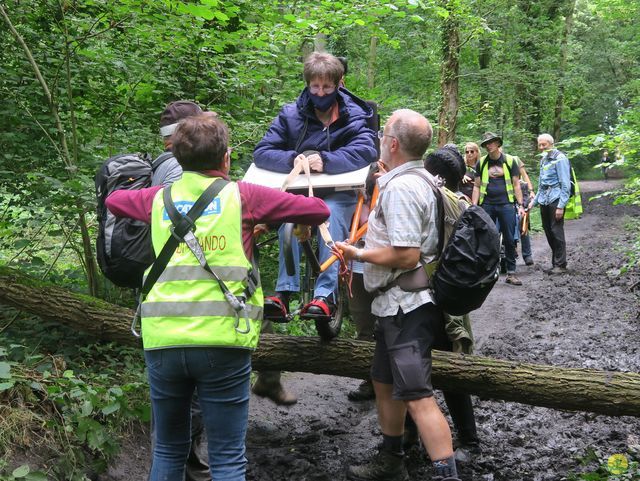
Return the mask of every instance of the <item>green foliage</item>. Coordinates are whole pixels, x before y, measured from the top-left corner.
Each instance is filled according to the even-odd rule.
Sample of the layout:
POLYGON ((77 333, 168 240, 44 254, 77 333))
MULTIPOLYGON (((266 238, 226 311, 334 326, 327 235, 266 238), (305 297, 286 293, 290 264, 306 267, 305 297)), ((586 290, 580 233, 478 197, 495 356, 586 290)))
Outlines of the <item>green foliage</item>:
POLYGON ((32 471, 28 465, 22 465, 12 470, 10 474, 2 474, 5 470, 7 462, 3 460, 0 460, 0 481, 47 481, 48 479, 46 473, 39 471, 32 471))
MULTIPOLYGON (((505 138, 505 150, 522 157, 534 179, 537 174, 536 134, 553 130, 559 96, 564 93, 560 135, 580 178, 597 177, 602 148, 616 153, 628 178, 624 188, 616 194, 618 203, 640 203, 640 61, 639 2, 600 0, 574 3, 573 30, 566 43, 567 67, 559 73, 564 27, 574 1, 438 0, 354 1, 304 0, 288 4, 258 0, 101 0, 28 2, 7 0, 0 4, 29 48, 51 92, 51 107, 19 42, 11 34, 0 35, 0 243, 0 262, 76 290, 86 290, 87 238, 81 238, 79 216, 85 214, 91 238, 96 234, 93 174, 105 159, 117 153, 140 151, 158 154, 163 149, 157 132, 159 114, 167 102, 186 98, 218 112, 231 127, 232 178, 241 178, 252 157, 253 149, 282 105, 295 99, 303 87, 301 58, 317 46, 349 59, 348 88, 362 97, 378 102, 383 119, 396 108, 413 108, 435 122, 442 101, 441 82, 448 73, 441 68, 446 29, 456 27, 460 42, 457 142, 477 141, 485 130, 494 130, 505 138), (52 106, 59 115, 60 127, 56 126, 52 106)), ((82 480, 84 466, 113 455, 119 430, 133 419, 146 418, 140 354, 79 339, 70 347, 51 325, 47 335, 37 329, 30 340, 19 336, 0 348, 0 396, 37 401, 56 418, 50 427, 51 443, 61 451, 58 478, 82 480), (74 375, 56 371, 47 359, 61 355, 74 375), (63 344, 42 350, 29 341, 50 338, 63 344)), ((277 275, 277 248, 269 245, 260 251, 263 284, 271 288, 277 275)), ((102 297, 131 307, 133 296, 100 279, 102 297)), ((48 412, 38 411, 36 418, 20 406, 13 406, 14 418, 41 424, 48 412)), ((278 327, 291 334, 316 335, 313 326, 305 322, 278 327)), ((640 249, 636 241, 630 249, 628 269, 637 267, 640 249)), ((22 471, 0 475, 0 479, 28 479, 36 473, 22 471)), ((532 230, 539 230, 538 210, 532 211, 532 230)), ((353 328, 347 322, 343 335, 353 335, 353 328)))
MULTIPOLYGON (((640 269, 640 238, 636 236, 629 245, 625 246, 627 262, 620 268, 620 274, 623 274, 632 270, 636 270, 640 269)), ((640 220, 634 218, 630 218, 625 225, 625 229, 632 234, 640 231, 640 220)))
POLYGON ((629 451, 624 453, 604 454, 593 449, 588 449, 584 456, 579 459, 579 463, 583 468, 578 472, 569 473, 566 479, 569 481, 634 481, 640 478, 640 464, 637 450, 638 446, 633 446, 629 451))
MULTIPOLYGON (((119 436, 134 424, 149 421, 148 388, 144 376, 143 360, 139 350, 106 344, 95 344, 86 339, 78 338, 73 342, 68 330, 52 324, 36 323, 34 319, 24 319, 12 326, 0 342, 0 393, 4 406, 0 424, 0 451, 4 457, 18 446, 29 446, 40 443, 50 457, 57 459, 47 473, 48 479, 82 480, 87 474, 105 471, 108 461, 119 451, 119 436)), ((0 479, 38 479, 41 474, 27 466, 5 478, 0 473, 0 479)))

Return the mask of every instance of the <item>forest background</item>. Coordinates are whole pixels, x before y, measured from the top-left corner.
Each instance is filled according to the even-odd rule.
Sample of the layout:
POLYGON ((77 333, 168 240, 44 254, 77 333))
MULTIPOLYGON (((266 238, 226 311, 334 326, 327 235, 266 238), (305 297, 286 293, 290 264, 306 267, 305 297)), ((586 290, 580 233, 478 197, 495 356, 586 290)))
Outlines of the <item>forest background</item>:
MULTIPOLYGON (((362 98, 377 101, 383 120, 396 108, 411 108, 425 114, 437 128, 437 143, 478 141, 485 130, 495 131, 505 139, 505 151, 522 156, 534 177, 537 173, 536 135, 550 132, 569 155, 580 179, 601 175, 597 168, 603 148, 615 153, 619 171, 627 174, 625 188, 615 194, 618 202, 640 202, 640 22, 640 2, 617 0, 425 0, 363 1, 175 0, 45 0, 41 1, 7 0, 0 2, 0 264, 18 268, 34 276, 115 302, 131 303, 131 295, 115 288, 100 275, 95 263, 94 244, 96 225, 93 176, 106 157, 125 152, 162 152, 157 120, 167 102, 187 98, 219 113, 232 129, 232 175, 239 179, 251 160, 253 148, 283 104, 294 100, 303 87, 301 72, 304 55, 318 48, 348 58, 347 87, 362 98)), ((47 397, 62 404, 56 425, 49 428, 56 443, 66 435, 67 448, 60 447, 66 479, 90 457, 98 471, 118 448, 114 433, 122 428, 122 420, 144 419, 147 414, 143 376, 114 380, 114 375, 123 374, 116 361, 138 366, 140 353, 92 344, 74 337, 76 347, 60 355, 66 366, 57 377, 55 361, 42 346, 31 348, 27 339, 47 330, 50 343, 69 335, 44 323, 27 323, 24 339, 0 338, 0 391, 1 395, 38 376, 48 378, 47 397), (75 399, 66 395, 73 389, 79 390, 75 399), (80 431, 69 441, 68 432, 80 431)), ((6 453, 19 442, 11 429, 0 436, 0 451, 6 453)), ((629 245, 631 264, 639 262, 640 242, 629 245)), ((10 315, 0 334, 20 316, 10 315)))

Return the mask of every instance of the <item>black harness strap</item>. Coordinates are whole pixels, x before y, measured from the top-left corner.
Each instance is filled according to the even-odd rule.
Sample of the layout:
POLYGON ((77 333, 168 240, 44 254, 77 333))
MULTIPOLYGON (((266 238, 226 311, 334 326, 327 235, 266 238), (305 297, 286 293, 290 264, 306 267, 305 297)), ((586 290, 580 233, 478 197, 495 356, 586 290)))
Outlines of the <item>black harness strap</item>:
POLYGON ((133 334, 139 337, 139 335, 135 329, 136 323, 140 316, 142 303, 166 267, 178 246, 180 242, 184 241, 184 236, 195 229, 195 222, 201 215, 204 210, 229 182, 223 179, 216 179, 199 197, 186 215, 182 216, 177 210, 171 198, 171 184, 163 189, 163 198, 167 212, 174 224, 171 229, 171 235, 163 247, 160 253, 153 264, 149 273, 145 279, 140 294, 138 307, 131 328, 133 334), (176 216, 179 217, 177 224, 175 222, 176 216))

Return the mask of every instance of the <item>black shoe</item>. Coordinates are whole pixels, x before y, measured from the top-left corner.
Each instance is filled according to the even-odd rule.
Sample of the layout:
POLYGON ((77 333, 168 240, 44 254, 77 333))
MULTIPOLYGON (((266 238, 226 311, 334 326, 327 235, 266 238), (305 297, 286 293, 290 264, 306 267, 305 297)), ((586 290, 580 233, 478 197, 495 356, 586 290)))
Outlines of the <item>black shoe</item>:
POLYGON ((454 452, 454 457, 457 463, 468 463, 481 454, 482 452, 479 441, 477 439, 474 441, 467 442, 460 440, 458 445, 454 452))
POLYGON ((347 394, 348 399, 355 402, 371 400, 375 399, 375 392, 371 380, 364 380, 358 387, 358 388, 352 391, 347 394))
POLYGON ((289 322, 289 292, 277 292, 272 296, 268 296, 264 298, 264 319, 274 322, 289 322))
POLYGON ((300 314, 301 319, 323 319, 330 320, 335 313, 336 307, 334 303, 327 297, 321 296, 316 296, 311 302, 304 306, 300 314))
POLYGON ((404 462, 404 457, 402 453, 393 453, 387 450, 381 450, 365 464, 356 466, 349 466, 347 473, 347 479, 354 481, 408 481, 409 477, 404 462))
POLYGON ((552 275, 565 274, 567 271, 567 267, 555 266, 548 272, 552 275))
POLYGON ((532 257, 528 256, 526 257, 524 257, 525 264, 528 266, 530 266, 534 265, 534 262, 532 257))

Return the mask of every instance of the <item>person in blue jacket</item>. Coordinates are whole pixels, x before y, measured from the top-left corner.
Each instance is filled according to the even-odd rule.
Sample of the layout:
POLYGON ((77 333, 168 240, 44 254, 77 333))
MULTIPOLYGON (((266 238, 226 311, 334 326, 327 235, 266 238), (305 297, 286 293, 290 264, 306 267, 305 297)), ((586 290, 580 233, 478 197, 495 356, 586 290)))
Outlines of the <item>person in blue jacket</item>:
POLYGON ((552 268, 546 272, 552 274, 564 274, 567 270, 566 243, 564 229, 564 222, 565 208, 571 195, 571 168, 569 160, 565 154, 554 147, 555 140, 551 135, 544 133, 537 137, 538 148, 541 153, 539 184, 538 191, 533 202, 534 206, 539 205, 540 209, 542 224, 547 240, 552 251, 552 268))
MULTIPOLYGON (((375 133, 368 126, 369 119, 373 116, 373 112, 366 102, 340 86, 344 73, 342 63, 331 54, 314 52, 305 60, 303 73, 306 86, 295 102, 284 106, 254 150, 254 163, 261 168, 288 174, 303 155, 307 157, 312 171, 337 174, 358 170, 377 160, 377 152, 375 146, 375 133)), ((302 309, 301 317, 314 318, 333 315, 335 308, 334 294, 338 284, 338 264, 334 263, 330 268, 320 274, 315 285, 314 299, 302 309)), ((297 243, 295 247, 296 271, 294 277, 286 274, 281 238, 278 279, 276 286, 276 295, 265 298, 265 318, 281 317, 287 315, 290 293, 300 291, 297 243)), ((335 192, 322 197, 330 209, 329 230, 333 240, 340 241, 348 237, 350 221, 355 209, 356 192, 335 192)), ((319 242, 319 251, 321 263, 333 253, 323 242, 319 242)))

